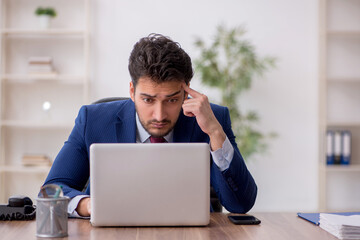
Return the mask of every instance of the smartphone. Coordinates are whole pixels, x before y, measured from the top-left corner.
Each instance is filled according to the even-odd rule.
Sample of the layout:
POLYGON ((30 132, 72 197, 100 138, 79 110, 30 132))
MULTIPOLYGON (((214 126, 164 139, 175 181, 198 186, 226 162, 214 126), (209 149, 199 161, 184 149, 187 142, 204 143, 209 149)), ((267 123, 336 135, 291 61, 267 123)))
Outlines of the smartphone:
POLYGON ((256 225, 261 223, 261 221, 255 217, 251 215, 229 215, 228 217, 230 221, 234 223, 234 224, 241 225, 256 225))

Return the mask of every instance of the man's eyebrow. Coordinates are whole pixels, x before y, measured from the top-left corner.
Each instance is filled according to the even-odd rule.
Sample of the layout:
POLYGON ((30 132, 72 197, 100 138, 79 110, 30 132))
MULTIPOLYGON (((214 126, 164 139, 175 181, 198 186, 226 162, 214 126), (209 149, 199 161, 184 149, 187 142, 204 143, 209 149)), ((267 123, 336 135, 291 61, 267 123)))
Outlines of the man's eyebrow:
MULTIPOLYGON (((145 93, 140 93, 140 95, 151 98, 154 98, 158 95, 152 95, 145 93)), ((178 91, 173 93, 165 96, 166 97, 172 97, 180 93, 181 91, 180 90, 178 91)))
POLYGON ((167 97, 171 97, 176 95, 180 93, 181 91, 180 90, 176 92, 168 95, 165 96, 167 97))
POLYGON ((154 96, 149 94, 144 93, 140 93, 140 95, 147 97, 153 98, 157 96, 155 94, 154 96))

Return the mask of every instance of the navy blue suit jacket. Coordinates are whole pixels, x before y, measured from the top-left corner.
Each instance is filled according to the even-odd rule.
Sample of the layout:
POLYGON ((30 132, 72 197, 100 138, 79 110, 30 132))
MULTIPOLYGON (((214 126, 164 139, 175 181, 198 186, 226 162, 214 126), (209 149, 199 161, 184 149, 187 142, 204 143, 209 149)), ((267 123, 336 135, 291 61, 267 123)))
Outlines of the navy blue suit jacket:
MULTIPOLYGON (((82 190, 86 184, 89 178, 89 148, 92 143, 136 143, 136 128, 135 107, 133 101, 129 99, 120 101, 83 106, 80 110, 78 115, 75 121, 75 125, 68 139, 57 156, 46 180, 45 184, 52 183, 62 185, 63 189, 65 195, 71 198, 78 195, 90 194, 90 190, 89 185, 84 193, 82 190)), ((235 142, 235 137, 231 129, 231 123, 228 109, 217 105, 211 104, 212 109, 216 117, 222 126, 226 134, 234 148, 234 156, 229 168, 222 172, 211 160, 211 184, 215 190, 222 205, 230 212, 244 213, 251 209, 255 201, 257 193, 257 187, 252 177, 247 168, 235 142)), ((198 125, 195 117, 186 117, 182 111, 174 128, 173 142, 205 142, 209 143, 209 136, 203 132, 198 125)))

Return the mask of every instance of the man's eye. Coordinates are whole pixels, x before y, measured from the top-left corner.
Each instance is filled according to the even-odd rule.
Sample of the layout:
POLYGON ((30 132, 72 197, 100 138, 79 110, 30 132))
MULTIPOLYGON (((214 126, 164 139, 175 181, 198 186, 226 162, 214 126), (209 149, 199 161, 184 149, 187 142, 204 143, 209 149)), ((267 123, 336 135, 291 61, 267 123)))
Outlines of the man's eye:
POLYGON ((179 100, 177 99, 169 99, 168 102, 171 103, 175 103, 179 100))
POLYGON ((153 100, 150 98, 143 98, 143 101, 146 103, 152 103, 153 100))

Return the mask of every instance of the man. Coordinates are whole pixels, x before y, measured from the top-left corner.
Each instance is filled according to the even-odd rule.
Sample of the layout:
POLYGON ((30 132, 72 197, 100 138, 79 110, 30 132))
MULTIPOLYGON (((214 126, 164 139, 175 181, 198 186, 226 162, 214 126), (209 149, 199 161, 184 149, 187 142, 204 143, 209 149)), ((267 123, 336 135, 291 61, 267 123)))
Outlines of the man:
POLYGON ((251 209, 255 201, 257 193, 257 187, 251 175, 247 169, 235 142, 235 137, 232 133, 229 112, 227 108, 209 103, 208 98, 204 95, 190 88, 189 83, 193 75, 191 60, 187 53, 175 42, 161 35, 152 34, 136 43, 129 59, 129 70, 132 80, 130 84, 130 93, 131 99, 100 104, 96 104, 82 107, 75 122, 75 126, 56 159, 44 184, 52 183, 62 185, 65 195, 71 198, 68 211, 74 216, 90 216, 90 190, 89 185, 85 192, 81 192, 89 177, 89 148, 92 143, 146 143, 156 141, 179 142, 206 142, 210 144, 211 154, 211 184, 217 194, 222 205, 231 212, 244 213, 251 209))

